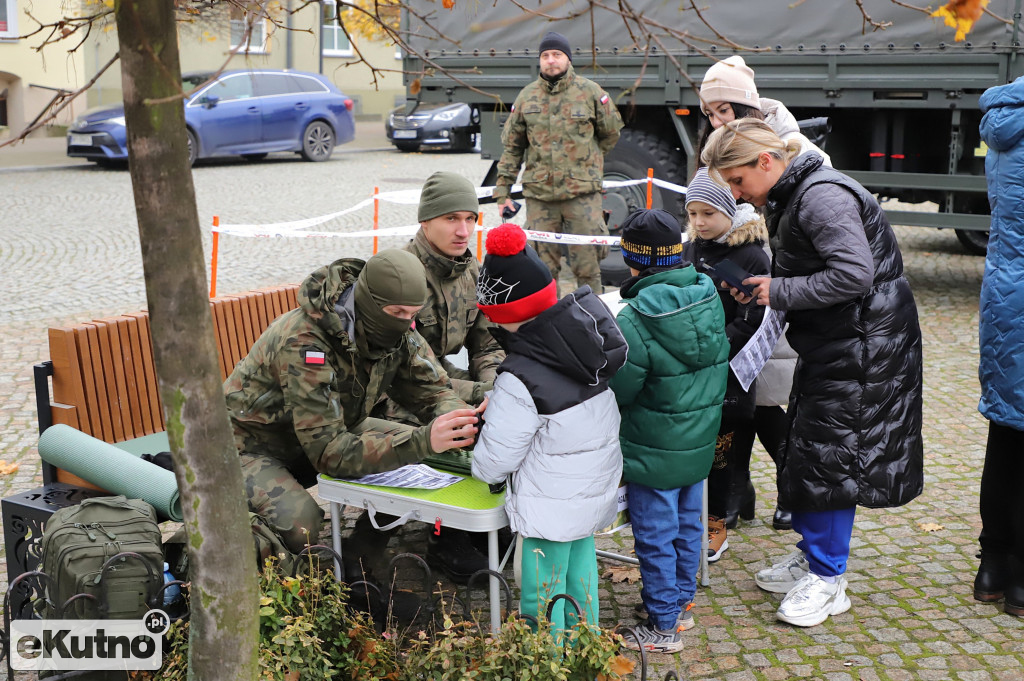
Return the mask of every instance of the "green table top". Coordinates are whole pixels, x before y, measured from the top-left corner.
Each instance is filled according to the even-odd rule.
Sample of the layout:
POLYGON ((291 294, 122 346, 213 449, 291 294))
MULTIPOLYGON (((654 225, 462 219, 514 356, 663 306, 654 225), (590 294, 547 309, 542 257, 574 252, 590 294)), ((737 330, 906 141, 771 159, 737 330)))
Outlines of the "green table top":
POLYGON ((341 484, 389 494, 432 502, 472 510, 489 510, 503 505, 505 498, 504 492, 497 494, 490 493, 488 485, 473 478, 464 478, 459 482, 444 488, 435 490, 402 488, 365 485, 321 475, 320 480, 321 490, 324 485, 341 484))

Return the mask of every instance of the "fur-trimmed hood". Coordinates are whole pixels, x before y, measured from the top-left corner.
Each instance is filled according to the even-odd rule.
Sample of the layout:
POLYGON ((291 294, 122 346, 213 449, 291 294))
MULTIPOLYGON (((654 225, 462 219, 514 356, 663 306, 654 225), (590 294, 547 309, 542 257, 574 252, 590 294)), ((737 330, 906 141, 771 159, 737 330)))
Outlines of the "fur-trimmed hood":
MULTIPOLYGON (((764 218, 749 204, 739 204, 732 222, 732 227, 724 242, 727 246, 733 247, 749 243, 759 242, 767 245, 769 237, 764 218)), ((693 226, 688 223, 687 232, 689 240, 694 241, 701 240, 693 226)))

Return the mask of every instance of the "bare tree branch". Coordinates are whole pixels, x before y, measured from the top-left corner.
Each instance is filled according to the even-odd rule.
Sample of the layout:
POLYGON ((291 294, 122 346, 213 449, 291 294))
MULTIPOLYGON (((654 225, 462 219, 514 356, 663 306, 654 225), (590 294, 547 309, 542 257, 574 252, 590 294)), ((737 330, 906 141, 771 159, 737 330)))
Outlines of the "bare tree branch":
POLYGON ((108 62, 101 67, 93 78, 79 89, 69 93, 65 93, 64 97, 56 96, 34 121, 12 138, 0 144, 0 148, 13 144, 26 138, 29 134, 53 121, 72 101, 91 87, 119 57, 119 53, 115 53, 108 62), (48 108, 52 106, 60 100, 61 105, 44 115, 48 108))

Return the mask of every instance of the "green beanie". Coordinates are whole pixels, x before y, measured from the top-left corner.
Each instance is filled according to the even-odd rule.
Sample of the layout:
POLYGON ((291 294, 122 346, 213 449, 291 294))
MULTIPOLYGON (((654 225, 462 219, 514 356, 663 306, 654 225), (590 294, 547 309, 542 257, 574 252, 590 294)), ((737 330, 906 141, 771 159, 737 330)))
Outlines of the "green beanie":
POLYGON ((460 211, 467 211, 479 215, 479 204, 474 186, 468 179, 454 173, 439 171, 430 176, 422 188, 418 211, 418 221, 423 222, 444 215, 460 211))

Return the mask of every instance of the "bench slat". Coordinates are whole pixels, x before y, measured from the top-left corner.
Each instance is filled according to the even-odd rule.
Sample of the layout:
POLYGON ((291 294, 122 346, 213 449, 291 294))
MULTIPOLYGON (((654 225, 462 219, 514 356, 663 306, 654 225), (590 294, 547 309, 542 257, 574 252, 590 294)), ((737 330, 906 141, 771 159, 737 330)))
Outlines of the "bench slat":
POLYGON ((127 419, 129 424, 128 429, 132 435, 154 431, 147 429, 146 419, 149 415, 143 413, 143 405, 144 399, 148 410, 148 395, 144 395, 145 389, 145 380, 137 381, 132 340, 129 327, 136 321, 132 318, 122 316, 117 318, 114 322, 119 342, 120 355, 118 361, 124 373, 125 385, 129 415, 127 419))
POLYGON ((116 331, 116 324, 111 324, 111 320, 101 319, 93 322, 97 332, 97 338, 103 374, 106 387, 106 397, 114 441, 120 442, 131 437, 125 435, 125 422, 130 423, 123 367, 120 361, 119 343, 116 331))
POLYGON ((54 423, 64 423, 85 431, 83 422, 88 418, 85 412, 85 398, 81 375, 79 356, 73 328, 62 327, 48 329, 50 358, 53 365, 51 410, 54 417, 54 423), (68 419, 57 422, 57 418, 68 419))

